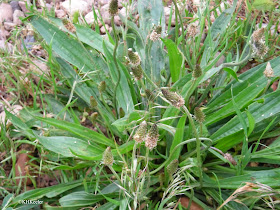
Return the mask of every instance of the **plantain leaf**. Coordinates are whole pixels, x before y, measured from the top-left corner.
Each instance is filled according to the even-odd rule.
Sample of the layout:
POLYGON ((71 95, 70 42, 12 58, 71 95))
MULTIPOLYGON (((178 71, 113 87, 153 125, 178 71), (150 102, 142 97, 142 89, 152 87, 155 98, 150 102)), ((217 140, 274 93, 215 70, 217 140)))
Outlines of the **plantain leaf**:
MULTIPOLYGON (((231 97, 231 85, 233 88, 233 93, 234 99, 237 105, 240 110, 252 103, 255 98, 261 93, 265 87, 267 83, 267 78, 263 74, 264 69, 265 71, 266 63, 264 63, 253 68, 247 71, 239 76, 239 82, 233 81, 225 88, 224 92, 215 98, 214 98, 209 102, 205 111, 206 116, 206 120, 205 124, 208 126, 225 118, 235 113, 235 111, 231 97)), ((280 76, 280 66, 278 65, 280 61, 280 56, 270 61, 272 67, 274 71, 275 76, 280 76)))
POLYGON ((249 137, 250 135, 254 129, 255 127, 255 120, 251 113, 247 110, 246 112, 249 124, 248 135, 249 137))
MULTIPOLYGON (((134 106, 133 101, 128 83, 125 75, 123 71, 122 72, 123 69, 120 64, 119 66, 120 74, 120 80, 119 84, 117 88, 117 99, 119 107, 119 108, 122 107, 126 114, 129 113, 130 113, 134 110, 134 106)), ((118 71, 113 61, 114 60, 112 55, 107 48, 107 47, 104 42, 103 44, 103 48, 107 61, 110 71, 111 77, 116 86, 116 84, 118 80, 118 75, 117 71, 118 71)))
POLYGON ((183 58, 182 55, 179 50, 177 46, 172 40, 168 39, 162 39, 163 42, 166 46, 167 47, 169 60, 170 72, 172 80, 173 83, 177 82, 181 74, 181 70, 183 58))
POLYGON ((39 136, 37 137, 42 145, 49 150, 62 155, 66 157, 75 157, 71 151, 84 156, 97 156, 103 153, 105 151, 98 149, 98 148, 91 145, 86 141, 72 137, 61 136, 47 137, 43 137, 39 136))
POLYGON ((59 199, 59 202, 62 207, 66 207, 70 208, 76 207, 89 206, 94 204, 98 202, 103 199, 103 196, 101 195, 95 195, 84 191, 80 191, 78 192, 74 192, 67 195, 59 199))
POLYGON ((248 171, 243 175, 238 176, 234 176, 222 179, 219 179, 219 183, 208 178, 209 179, 203 179, 207 182, 203 184, 203 186, 208 187, 212 187, 217 188, 218 186, 222 188, 229 189, 236 189, 246 182, 252 182, 252 179, 254 183, 259 183, 267 185, 271 187, 279 187, 280 177, 280 169, 278 168, 276 169, 257 171, 248 171))
POLYGON ((27 191, 19 195, 13 199, 13 203, 16 203, 22 200, 34 199, 33 200, 39 199, 45 196, 49 198, 55 197, 56 196, 66 191, 77 187, 81 185, 82 185, 82 180, 77 180, 75 181, 69 181, 71 182, 64 183, 49 187, 35 189, 27 191))
POLYGON ((269 11, 274 9, 275 8, 275 4, 277 4, 271 0, 254 0, 253 4, 252 5, 255 9, 263 11, 269 11))
MULTIPOLYGON (((183 141, 184 133, 185 124, 187 116, 185 115, 183 115, 180 119, 177 125, 176 131, 173 140, 172 144, 170 148, 170 151, 173 151, 175 147, 183 141)), ((177 148, 175 152, 173 153, 171 159, 170 157, 170 162, 174 160, 174 159, 178 159, 180 155, 183 144, 182 146, 177 148)))
POLYGON ((85 50, 79 42, 74 39, 70 37, 65 33, 60 30, 54 25, 42 18, 34 15, 31 19, 31 23, 44 39, 48 45, 49 44, 52 43, 52 50, 61 57, 70 63, 74 65, 84 72, 88 72, 94 70, 95 63, 93 63, 94 59, 90 56, 89 52, 85 50))
MULTIPOLYGON (((280 90, 274 92, 267 95, 263 96, 264 101, 263 103, 253 102, 248 108, 248 112, 252 113, 252 117, 255 119, 256 131, 258 127, 264 127, 263 122, 265 123, 269 122, 273 118, 280 115, 280 90)), ((233 118, 213 134, 210 137, 216 145, 216 147, 223 151, 225 151, 231 148, 242 141, 242 136, 244 136, 243 132, 243 128, 241 123, 237 116, 233 118)), ((242 115, 246 122, 246 126, 249 127, 249 121, 245 110, 242 115)), ((279 116, 275 122, 276 123, 280 121, 279 116)))
POLYGON ((102 145, 109 146, 115 148, 115 145, 113 141, 107 138, 103 135, 96 132, 86 127, 72 123, 65 121, 49 118, 35 117, 36 119, 56 127, 74 134, 80 137, 88 140, 98 144, 98 145, 102 145))

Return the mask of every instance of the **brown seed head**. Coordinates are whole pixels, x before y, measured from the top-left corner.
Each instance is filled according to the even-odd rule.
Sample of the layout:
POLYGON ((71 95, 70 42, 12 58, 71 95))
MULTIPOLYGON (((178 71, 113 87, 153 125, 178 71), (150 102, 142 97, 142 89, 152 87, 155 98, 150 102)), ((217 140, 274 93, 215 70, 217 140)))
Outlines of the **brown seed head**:
POLYGON ((263 72, 266 77, 269 78, 274 77, 274 72, 271 66, 270 62, 268 62, 266 66, 265 71, 263 72))
POLYGON ((145 140, 145 146, 151 150, 157 146, 158 136, 159 138, 159 133, 158 128, 156 124, 153 124, 148 133, 145 140))
POLYGON ((110 147, 106 147, 108 148, 104 151, 103 156, 103 164, 108 166, 112 166, 114 162, 114 159, 112 154, 111 149, 110 147))
POLYGON ((174 92, 172 92, 165 88, 163 88, 161 89, 162 93, 167 100, 174 106, 177 108, 179 108, 185 104, 185 102, 183 98, 181 98, 183 97, 174 92))
POLYGON ((110 4, 109 5, 109 12, 111 16, 113 16, 117 15, 118 11, 118 0, 111 0, 110 4))
POLYGON ((203 123, 205 120, 205 116, 201 108, 197 107, 194 109, 194 114, 196 119, 199 123, 203 123))
POLYGON ((234 159, 230 153, 225 153, 224 156, 225 160, 226 159, 234 165, 237 165, 236 161, 234 159))
POLYGON ((147 125, 146 121, 143 121, 139 126, 134 136, 133 137, 134 140, 138 143, 142 143, 145 139, 145 138, 147 131, 147 125))

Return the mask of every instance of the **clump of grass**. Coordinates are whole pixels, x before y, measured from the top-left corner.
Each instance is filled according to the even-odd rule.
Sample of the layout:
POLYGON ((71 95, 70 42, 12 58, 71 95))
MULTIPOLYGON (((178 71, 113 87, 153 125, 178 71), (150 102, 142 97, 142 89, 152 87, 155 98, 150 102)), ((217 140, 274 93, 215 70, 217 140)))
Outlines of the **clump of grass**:
MULTIPOLYGON (((21 90, 19 84, 22 80, 19 70, 20 65, 11 65, 10 57, 6 57, 3 64, 7 87, 20 96, 14 102, 23 102, 22 94, 30 94, 34 104, 25 107, 18 115, 13 115, 9 109, 4 111, 12 124, 7 127, 6 122, 1 124, 1 150, 6 152, 1 157, 1 177, 5 178, 1 194, 4 199, 2 207, 21 208, 20 201, 42 199, 44 208, 57 206, 74 208, 95 207, 106 209, 112 208, 157 209, 191 207, 195 203, 204 209, 241 208, 245 205, 249 208, 264 207, 279 208, 279 187, 275 180, 279 179, 278 157, 279 151, 279 90, 272 91, 271 84, 279 79, 280 72, 277 45, 280 36, 270 31, 278 10, 258 11, 257 3, 248 1, 245 8, 236 1, 229 3, 221 1, 214 6, 206 1, 187 9, 181 9, 177 1, 173 1, 167 30, 164 21, 162 1, 138 2, 137 8, 140 17, 136 25, 130 15, 121 18, 123 25, 117 27, 114 23, 118 1, 112 0, 110 4, 112 34, 107 34, 109 40, 102 39, 96 26, 90 27, 77 18, 64 21, 39 15, 33 7, 34 15, 28 20, 37 32, 48 55, 45 61, 50 68, 50 74, 41 76, 38 84, 32 80, 26 92, 21 90), (28 163, 32 170, 29 176, 35 189, 28 191, 26 184, 15 185, 17 177, 15 171, 18 149, 21 144, 34 145, 34 150, 28 163), (57 185, 38 189, 36 178, 44 174, 53 175, 59 171, 56 177, 57 185), (268 18, 268 27, 261 27, 261 18, 268 18), (183 204, 181 197, 189 197, 188 207, 183 204), (175 28, 171 27, 172 13, 175 13, 175 28), (274 142, 268 145, 267 138, 274 138, 274 142), (250 70, 240 73, 243 68, 249 66, 250 70), (245 18, 240 18, 240 11, 244 11, 245 18), (224 61, 217 65, 222 56, 224 61)), ((19 55, 31 63, 30 53, 19 55)), ((136 3, 130 1, 125 7, 131 10, 136 3)))

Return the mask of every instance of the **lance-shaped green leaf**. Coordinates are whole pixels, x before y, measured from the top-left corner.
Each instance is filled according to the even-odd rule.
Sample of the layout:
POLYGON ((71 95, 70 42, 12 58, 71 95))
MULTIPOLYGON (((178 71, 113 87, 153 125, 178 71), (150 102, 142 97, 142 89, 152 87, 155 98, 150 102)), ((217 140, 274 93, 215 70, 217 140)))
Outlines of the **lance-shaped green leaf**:
POLYGON ((42 18, 34 15, 31 19, 31 23, 44 39, 48 45, 49 44, 52 43, 52 50, 58 55, 70 63, 76 66, 84 72, 86 72, 94 70, 94 59, 90 56, 89 52, 84 49, 80 43, 73 38, 70 37, 65 33, 60 30, 54 25, 42 18))
POLYGON ((115 148, 115 146, 114 142, 110 139, 106 138, 105 136, 94 131, 86 127, 65 121, 50 118, 34 117, 37 119, 48 124, 69 132, 74 134, 80 137, 96 143, 99 145, 103 145, 108 146, 115 148))
MULTIPOLYGON (((255 119, 256 131, 260 126, 262 122, 268 122, 274 118, 280 115, 280 89, 263 97, 263 103, 255 102, 248 107, 248 109, 254 119, 255 119)), ((236 115, 234 118, 233 118, 213 134, 209 137, 214 140, 215 146, 223 151, 225 151, 231 148, 238 143, 242 142, 242 136, 244 136, 243 127, 240 121, 236 115)), ((248 117, 245 110, 242 114, 242 117, 245 119, 247 128, 249 128, 249 122, 248 117)), ((275 123, 279 122, 279 116, 278 118, 275 123)))
POLYGON ((177 82, 181 74, 181 70, 183 58, 182 55, 179 50, 177 46, 173 41, 168 39, 164 39, 163 41, 167 48, 168 52, 169 62, 170 72, 172 80, 173 83, 177 82))

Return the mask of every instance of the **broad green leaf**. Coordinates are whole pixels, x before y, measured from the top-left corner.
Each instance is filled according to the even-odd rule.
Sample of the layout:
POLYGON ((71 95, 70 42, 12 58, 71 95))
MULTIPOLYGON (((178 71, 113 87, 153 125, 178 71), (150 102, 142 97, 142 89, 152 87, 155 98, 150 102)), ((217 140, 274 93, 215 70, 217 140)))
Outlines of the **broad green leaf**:
POLYGON ((103 205, 97 208, 96 210, 114 210, 119 206, 113 203, 108 202, 103 205))
POLYGON ((84 101, 86 102, 89 107, 90 105, 90 97, 93 96, 96 100, 98 104, 99 111, 100 111, 104 120, 109 124, 114 121, 114 116, 106 110, 106 109, 97 96, 98 89, 97 87, 93 88, 94 87, 89 88, 84 82, 78 82, 82 80, 80 77, 69 64, 62 59, 58 57, 56 59, 57 61, 61 67, 61 71, 63 75, 68 81, 71 87, 74 88, 75 93, 84 101))
MULTIPOLYGON (((119 156, 119 154, 120 153, 121 154, 126 154, 133 150, 133 149, 135 142, 133 141, 127 141, 129 142, 125 143, 118 147, 118 150, 116 149, 112 149, 112 152, 113 156, 119 156)), ((79 157, 86 160, 94 160, 98 161, 102 160, 102 155, 94 156, 95 157, 91 156, 84 156, 74 152, 73 150, 72 153, 78 157, 79 157)))
POLYGON ((84 72, 88 72, 94 70, 95 63, 92 62, 93 58, 90 56, 89 52, 84 49, 79 42, 74 39, 70 37, 65 33, 61 31, 55 26, 42 18, 34 15, 31 19, 31 23, 34 27, 40 34, 49 45, 52 41, 52 50, 61 57, 70 63, 76 66, 84 72))
MULTIPOLYGON (((237 104, 238 109, 241 109, 250 104, 262 91, 265 88, 266 84, 260 79, 259 79, 245 89, 241 90, 240 89, 238 93, 235 92, 238 91, 233 89, 235 103, 237 104)), ((213 112, 214 113, 207 114, 209 112, 206 112, 206 117, 205 124, 207 126, 225 118, 235 113, 235 110, 232 99, 227 104, 217 111, 213 112)))
POLYGON ((139 113, 140 112, 135 111, 131 113, 130 114, 125 116, 125 117, 119 119, 112 123, 112 125, 116 126, 119 131, 122 132, 127 128, 129 128, 129 125, 133 123, 134 121, 134 123, 140 119, 141 117, 139 113))
POLYGON ((60 136, 46 137, 38 136, 39 141, 43 146, 49 150, 62 155, 66 157, 75 157, 71 151, 84 156, 96 156, 98 155, 103 154, 104 150, 99 149, 91 145, 87 142, 83 140, 72 137, 60 136))
POLYGON ((56 196, 64 192, 82 185, 82 181, 81 180, 77 180, 75 181, 69 182, 49 187, 34 189, 23 193, 14 198, 13 201, 14 204, 19 202, 21 200, 27 200, 31 199, 34 200, 39 199, 45 196, 49 198, 55 197, 56 196))
MULTIPOLYGON (((264 71, 267 63, 263 63, 243 73, 239 76, 239 81, 241 82, 233 81, 226 86, 221 94, 210 101, 207 106, 207 112, 212 112, 222 106, 223 106, 231 101, 231 93, 230 89, 233 84, 233 91, 234 97, 239 94, 240 94, 240 92, 247 88, 250 88, 244 92, 249 95, 251 94, 250 87, 251 86, 255 84, 256 85, 255 89, 263 89, 263 85, 261 88, 258 84, 265 84, 267 83, 267 79, 263 74, 264 71)), ((279 64, 280 60, 280 56, 276 58, 269 61, 276 77, 280 76, 280 68, 279 64)), ((236 103, 240 103, 235 99, 236 103)))
POLYGON ((14 198, 14 194, 11 193, 9 194, 8 195, 4 197, 1 207, 3 210, 7 209, 7 208, 9 204, 12 200, 14 198))
POLYGON ((80 192, 75 192, 67 195, 59 199, 59 202, 62 207, 75 207, 90 206, 104 199, 105 198, 101 195, 96 195, 82 191, 78 191, 80 192))
MULTIPOLYGON (((263 103, 254 102, 248 107, 248 111, 253 114, 251 115, 255 120, 256 130, 260 127, 265 128, 262 122, 266 123, 276 117, 280 115, 280 90, 274 92, 264 96, 263 95, 264 101, 263 103)), ((235 116, 223 126, 213 134, 209 137, 215 142, 217 148, 221 149, 222 151, 226 151, 242 141, 243 132, 243 128, 237 116, 235 116)), ((249 127, 249 123, 245 110, 242 114, 242 117, 245 119, 247 127, 249 127)), ((277 120, 275 123, 279 121, 279 116, 277 120)))
POLYGON ((233 14, 234 13, 237 1, 235 0, 231 8, 229 8, 223 11, 221 15, 217 18, 216 19, 212 25, 207 37, 206 36, 205 45, 205 49, 203 55, 202 54, 201 67, 202 67, 206 66, 208 62, 212 55, 211 54, 214 49, 218 46, 220 38, 221 38, 227 29, 228 24, 229 24, 233 14))
POLYGON ((279 187, 280 177, 280 170, 279 168, 277 169, 266 170, 258 171, 249 171, 245 172, 245 175, 235 176, 230 177, 222 179, 219 179, 219 184, 218 186, 216 181, 209 179, 203 185, 203 186, 208 187, 212 187, 216 188, 219 186, 222 188, 227 189, 236 189, 246 182, 250 182, 259 183, 267 185, 271 187, 279 187))
POLYGON ((223 70, 229 73, 235 80, 239 81, 239 80, 235 71, 230 68, 223 68, 223 70))
POLYGON ((154 23, 155 26, 160 25, 162 26, 162 31, 166 30, 165 29, 165 22, 163 6, 162 0, 152 0, 154 1, 146 0, 141 0, 143 1, 139 1, 137 5, 138 9, 139 17, 140 28, 142 32, 143 31, 145 38, 147 37, 154 23))
POLYGON ((275 4, 277 4, 271 0, 254 0, 253 4, 252 5, 255 9, 265 11, 269 11, 274 9, 275 8, 275 4))
POLYGON ((80 25, 76 25, 75 23, 76 31, 77 35, 80 40, 88 45, 101 52, 102 53, 104 53, 104 48, 103 50, 102 44, 103 42, 107 44, 106 45, 108 49, 112 54, 113 50, 113 45, 109 42, 103 38, 102 38, 100 34, 97 33, 93 30, 89 28, 80 25))
MULTIPOLYGON (((246 138, 248 137, 247 132, 247 125, 244 118, 243 117, 240 110, 239 109, 239 108, 236 103, 232 94, 232 102, 236 113, 239 120, 241 124, 246 138)), ((232 89, 231 90, 232 92, 232 89)), ((244 146, 244 143, 243 144, 244 146)))
MULTIPOLYGON (((175 147, 183 141, 184 133, 185 124, 187 116, 185 115, 183 115, 180 119, 177 125, 176 131, 172 144, 170 148, 170 151, 173 151, 175 147)), ((170 162, 174 160, 179 158, 183 145, 182 146, 177 148, 176 150, 172 155, 170 162)))
MULTIPOLYGON (((130 113, 134 110, 134 106, 129 86, 125 75, 120 65, 119 64, 120 76, 120 80, 119 84, 117 88, 117 99, 119 107, 119 108, 122 107, 126 114, 129 113, 130 113)), ((116 84, 118 80, 118 71, 115 65, 113 55, 108 51, 107 47, 104 42, 103 44, 103 48, 107 61, 108 66, 109 66, 111 77, 116 86, 116 84)))
POLYGON ((246 112, 249 124, 248 135, 249 137, 250 135, 254 129, 255 127, 255 120, 251 113, 247 110, 246 112))
MULTIPOLYGON (((265 87, 267 83, 267 78, 263 74, 264 69, 265 71, 266 64, 261 64, 240 75, 239 78, 240 82, 233 81, 227 86, 222 94, 211 100, 207 107, 205 111, 206 115, 206 120, 205 124, 208 126, 235 113, 235 112, 231 98, 231 85, 233 88, 233 93, 234 99, 240 110, 252 103, 255 98, 261 93, 265 87)), ((280 67, 278 64, 280 61, 280 56, 270 61, 272 67, 274 71, 275 76, 280 76, 280 67)))
POLYGON ((163 43, 166 45, 168 53, 169 60, 170 72, 172 80, 173 83, 177 82, 181 74, 181 70, 183 59, 182 55, 179 50, 176 44, 171 40, 167 39, 162 39, 163 43))
POLYGON ((18 127, 24 134, 30 138, 34 138, 34 135, 32 131, 21 119, 9 112, 5 109, 5 113, 8 119, 12 122, 14 126, 18 127))
POLYGON ((115 145, 113 141, 107 138, 103 135, 96 132, 86 127, 72 123, 65 121, 50 118, 34 117, 37 119, 48 124, 67 131, 76 135, 80 137, 96 143, 99 145, 105 145, 106 147, 109 146, 113 148, 115 148, 115 145))

